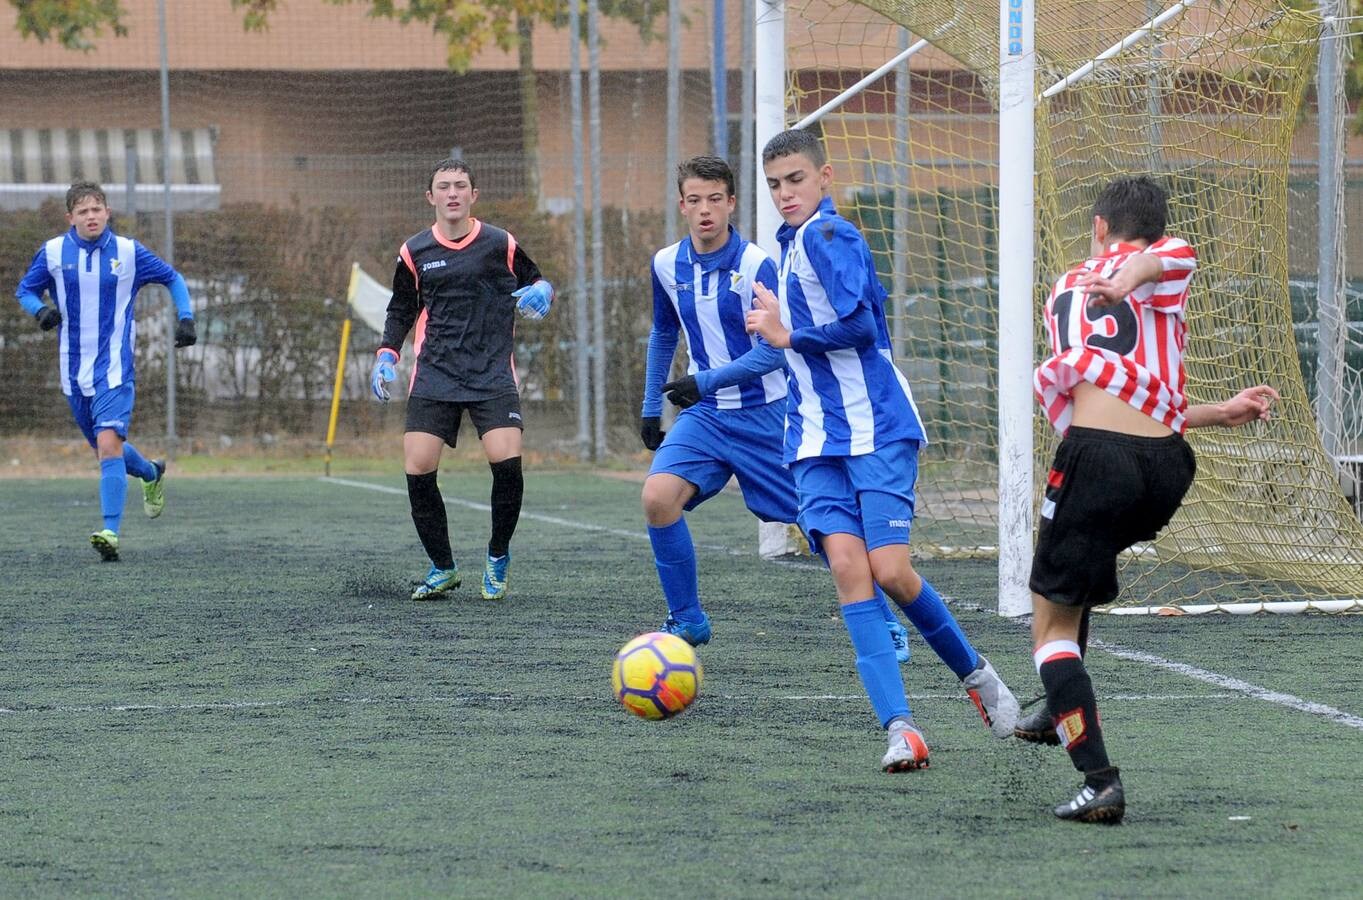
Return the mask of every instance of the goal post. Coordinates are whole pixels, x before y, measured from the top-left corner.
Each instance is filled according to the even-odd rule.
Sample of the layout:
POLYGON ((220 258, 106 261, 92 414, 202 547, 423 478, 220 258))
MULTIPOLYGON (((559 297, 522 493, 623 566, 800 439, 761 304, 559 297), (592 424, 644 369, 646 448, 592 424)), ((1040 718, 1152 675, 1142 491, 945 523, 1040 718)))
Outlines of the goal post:
POLYGON ((1030 385, 1033 358, 1044 351, 1036 324, 1049 282, 1088 252, 1089 208, 1102 185, 1118 174, 1147 171, 1170 191, 1170 231, 1188 238, 1199 252, 1186 353, 1190 402, 1213 402, 1263 380, 1284 395, 1271 423, 1189 433, 1200 460, 1198 478, 1176 518, 1156 540, 1123 556, 1123 608, 1147 611, 1363 609, 1363 529, 1341 492, 1333 459, 1323 450, 1296 349, 1288 290, 1287 167, 1320 31, 1321 17, 1269 0, 1230 4, 1167 0, 1141 4, 1103 0, 926 0, 908 5, 894 0, 758 0, 758 17, 784 6, 783 45, 784 123, 812 119, 835 167, 835 200, 866 236, 887 287, 897 359, 913 387, 932 442, 922 453, 913 546, 916 555, 994 557, 999 563, 999 612, 1013 616, 1031 608, 1026 586, 1040 478, 1058 439, 1037 413, 1030 385), (928 43, 908 58, 899 55, 919 41, 928 43))

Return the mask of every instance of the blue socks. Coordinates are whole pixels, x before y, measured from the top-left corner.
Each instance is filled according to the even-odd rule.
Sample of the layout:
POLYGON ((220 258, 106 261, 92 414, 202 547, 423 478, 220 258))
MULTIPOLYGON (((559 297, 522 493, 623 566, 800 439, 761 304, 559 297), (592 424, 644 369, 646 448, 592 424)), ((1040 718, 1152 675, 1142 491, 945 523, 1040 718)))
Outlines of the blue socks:
POLYGON ((101 509, 104 521, 104 527, 117 533, 119 529, 127 492, 127 471, 124 458, 100 459, 100 493, 101 509))
POLYGON ((920 594, 912 602, 899 604, 911 622, 933 650, 959 678, 965 678, 978 666, 978 654, 968 640, 934 588, 924 578, 920 594))
POLYGON ((698 593, 697 565, 693 542, 684 516, 670 525, 661 527, 648 526, 648 531, 657 570, 670 615, 678 621, 696 623, 703 619, 698 593))
POLYGON ((123 457, 126 473, 147 482, 154 482, 157 477, 156 467, 144 457, 140 453, 132 444, 124 442, 123 457))
POLYGON ((856 656, 856 665, 868 697, 883 728, 896 718, 910 718, 910 713, 903 683, 883 614, 882 601, 874 597, 841 606, 841 610, 856 656))

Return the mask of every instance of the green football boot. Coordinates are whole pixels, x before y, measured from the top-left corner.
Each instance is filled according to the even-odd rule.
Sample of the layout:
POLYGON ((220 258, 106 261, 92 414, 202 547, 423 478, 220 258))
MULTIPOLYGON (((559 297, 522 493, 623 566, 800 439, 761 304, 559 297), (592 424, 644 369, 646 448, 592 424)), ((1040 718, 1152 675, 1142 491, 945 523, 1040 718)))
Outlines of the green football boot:
POLYGON ((165 504, 164 479, 167 463, 163 460, 153 460, 152 463, 156 470, 157 476, 154 481, 142 482, 144 514, 149 518, 154 519, 162 514, 165 504))
POLYGON ((110 529, 104 529, 93 533, 90 537, 90 543, 99 554, 104 562, 119 561, 119 535, 110 529))
POLYGON ((441 599, 444 594, 452 591, 459 586, 461 579, 456 563, 451 569, 441 569, 432 565, 425 578, 412 592, 411 597, 412 601, 423 601, 441 599))

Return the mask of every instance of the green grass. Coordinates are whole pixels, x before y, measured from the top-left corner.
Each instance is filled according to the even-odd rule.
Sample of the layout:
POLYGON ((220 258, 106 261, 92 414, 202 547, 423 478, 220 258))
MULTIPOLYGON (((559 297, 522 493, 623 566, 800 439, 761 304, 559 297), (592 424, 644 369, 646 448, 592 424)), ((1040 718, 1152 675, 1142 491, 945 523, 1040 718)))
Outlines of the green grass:
MULTIPOLYGON (((131 490, 120 564, 100 564, 85 538, 99 524, 95 479, 0 481, 3 663, 0 678, 5 764, 0 782, 0 895, 513 896, 1343 896, 1357 892, 1363 812, 1352 791, 1363 734, 1355 728, 1096 650, 1089 655, 1112 754, 1130 794, 1127 825, 1107 829, 1054 822, 1048 807, 1074 793, 1079 780, 1060 750, 991 739, 951 675, 916 637, 906 681, 933 754, 931 769, 888 777, 876 768, 884 743, 862 694, 826 572, 756 559, 754 523, 735 496, 722 495, 690 516, 716 640, 702 651, 706 690, 692 711, 665 723, 630 718, 609 696, 609 660, 620 643, 659 622, 663 608, 639 514, 638 485, 586 473, 530 471, 506 603, 474 599, 488 514, 460 503, 487 503, 487 471, 465 466, 442 479, 457 553, 470 571, 456 601, 413 605, 408 584, 425 571, 398 474, 370 479, 387 492, 306 478, 170 479, 166 516, 148 523, 131 490)), ((1101 618, 1096 639, 1189 664, 1358 715, 1363 682, 1363 618, 1307 617, 1101 618)), ((996 577, 991 563, 927 561, 920 567, 951 599, 968 634, 1024 698, 1037 692, 1024 626, 991 614, 996 577)))

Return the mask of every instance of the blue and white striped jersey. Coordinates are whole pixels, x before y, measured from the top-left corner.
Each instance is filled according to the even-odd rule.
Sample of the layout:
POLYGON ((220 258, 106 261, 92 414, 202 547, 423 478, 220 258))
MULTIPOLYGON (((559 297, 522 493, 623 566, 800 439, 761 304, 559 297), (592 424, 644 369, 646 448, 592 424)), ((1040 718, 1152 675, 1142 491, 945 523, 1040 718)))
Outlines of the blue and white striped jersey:
POLYGON ((925 432, 907 380, 894 364, 884 309, 885 293, 877 278, 869 247, 855 226, 837 214, 831 200, 825 197, 816 213, 797 228, 783 224, 777 236, 782 248, 779 297, 782 323, 793 332, 850 318, 862 308, 868 308, 875 320, 874 344, 815 352, 785 351, 789 388, 785 451, 785 462, 817 456, 852 456, 868 454, 895 441, 910 439, 926 442, 925 432))
POLYGON ((139 289, 146 283, 169 284, 178 277, 174 269, 134 239, 118 236, 109 227, 94 241, 78 238, 74 227, 64 234, 47 241, 37 252, 16 293, 40 298, 45 291, 51 294, 62 317, 59 334, 60 383, 64 394, 80 393, 87 396, 134 381, 134 300, 139 289))
MULTIPOLYGON (((764 251, 742 238, 731 226, 729 240, 722 249, 702 257, 696 253, 689 237, 657 252, 653 258, 652 277, 654 301, 653 346, 655 338, 674 347, 678 331, 685 333, 690 360, 688 374, 716 369, 751 351, 760 339, 746 332, 746 314, 752 307, 753 283, 757 280, 775 292, 777 281, 776 266, 764 251)), ((703 398, 700 404, 723 409, 754 408, 786 397, 786 383, 781 371, 773 371, 736 385, 721 388, 703 398)), ((658 415, 661 405, 658 389, 671 363, 671 352, 665 352, 667 359, 657 359, 650 353, 650 367, 660 367, 657 373, 650 371, 645 386, 644 415, 658 415)))

